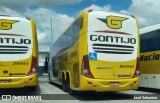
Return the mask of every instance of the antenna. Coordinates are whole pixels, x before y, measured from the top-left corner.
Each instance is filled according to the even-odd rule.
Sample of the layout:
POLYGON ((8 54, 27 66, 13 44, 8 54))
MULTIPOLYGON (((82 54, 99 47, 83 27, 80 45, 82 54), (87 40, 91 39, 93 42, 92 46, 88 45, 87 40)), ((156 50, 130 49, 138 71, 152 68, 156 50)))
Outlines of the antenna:
POLYGON ((50 18, 51 26, 51 41, 52 39, 51 43, 52 45, 53 40, 52 29, 52 18, 50 18))

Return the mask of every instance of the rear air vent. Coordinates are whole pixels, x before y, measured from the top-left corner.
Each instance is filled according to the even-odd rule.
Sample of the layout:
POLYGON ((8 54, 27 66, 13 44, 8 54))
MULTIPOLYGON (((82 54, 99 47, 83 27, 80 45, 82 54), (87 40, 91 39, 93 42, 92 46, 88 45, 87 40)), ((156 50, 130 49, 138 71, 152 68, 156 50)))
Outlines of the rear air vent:
POLYGON ((134 50, 134 47, 133 46, 121 45, 106 44, 93 44, 93 50, 96 52, 100 53, 115 54, 132 54, 134 50))
POLYGON ((28 47, 26 46, 15 46, 11 45, 13 46, 6 45, 8 46, 0 45, 0 54, 23 54, 27 53, 28 49, 28 47))

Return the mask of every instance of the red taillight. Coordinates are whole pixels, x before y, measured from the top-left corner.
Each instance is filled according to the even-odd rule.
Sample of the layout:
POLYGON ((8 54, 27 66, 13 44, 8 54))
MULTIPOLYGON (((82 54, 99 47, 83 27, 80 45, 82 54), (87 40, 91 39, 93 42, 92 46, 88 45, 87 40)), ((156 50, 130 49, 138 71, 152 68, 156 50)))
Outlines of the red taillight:
POLYGON ((135 78, 139 76, 140 74, 140 58, 137 58, 136 69, 134 73, 133 78, 135 78))
POLYGON ((83 75, 90 78, 94 78, 90 70, 89 62, 88 57, 88 55, 84 55, 83 57, 82 64, 82 75, 83 75))
POLYGON ((32 59, 31 67, 29 72, 28 75, 31 75, 36 73, 37 71, 37 58, 33 56, 32 59))

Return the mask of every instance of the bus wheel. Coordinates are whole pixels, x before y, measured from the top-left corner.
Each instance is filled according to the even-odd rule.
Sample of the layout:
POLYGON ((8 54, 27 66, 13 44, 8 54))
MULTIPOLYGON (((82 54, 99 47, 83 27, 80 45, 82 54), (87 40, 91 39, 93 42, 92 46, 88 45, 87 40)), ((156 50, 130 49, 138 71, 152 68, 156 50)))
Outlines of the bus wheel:
POLYGON ((69 94, 74 95, 75 93, 75 91, 70 88, 70 79, 68 75, 67 81, 67 85, 69 94))
POLYGON ((64 77, 64 74, 62 77, 62 87, 64 92, 68 92, 67 82, 64 77))

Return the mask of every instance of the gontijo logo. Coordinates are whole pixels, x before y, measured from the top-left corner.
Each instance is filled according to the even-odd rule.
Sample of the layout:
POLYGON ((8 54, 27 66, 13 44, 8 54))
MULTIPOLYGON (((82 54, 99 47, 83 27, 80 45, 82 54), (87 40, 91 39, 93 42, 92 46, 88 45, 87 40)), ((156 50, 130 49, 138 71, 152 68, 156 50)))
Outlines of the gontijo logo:
POLYGON ((122 27, 122 21, 126 20, 128 18, 116 16, 109 16, 105 19, 107 19, 107 26, 113 29, 118 29, 122 27))
POLYGON ((8 30, 12 28, 12 24, 17 22, 19 21, 13 20, 0 19, 0 29, 4 30, 8 30))
POLYGON ((110 16, 106 17, 106 19, 97 18, 100 20, 105 23, 106 23, 107 26, 112 29, 118 29, 122 28, 122 21, 129 19, 128 18, 117 16, 110 16))

